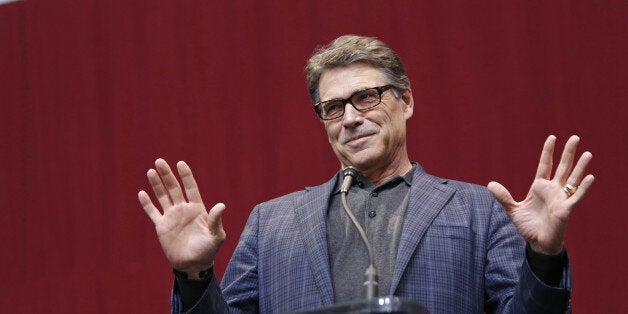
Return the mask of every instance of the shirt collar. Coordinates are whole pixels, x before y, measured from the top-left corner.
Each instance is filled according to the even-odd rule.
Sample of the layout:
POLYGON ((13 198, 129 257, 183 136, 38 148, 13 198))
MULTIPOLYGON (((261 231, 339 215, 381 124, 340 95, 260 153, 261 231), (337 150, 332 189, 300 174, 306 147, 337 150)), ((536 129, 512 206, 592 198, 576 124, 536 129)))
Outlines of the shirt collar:
MULTIPOLYGON (((403 180, 407 186, 412 186, 413 177, 418 165, 416 162, 412 162, 412 167, 407 173, 402 176, 398 175, 386 181, 378 186, 376 186, 367 178, 360 174, 359 174, 357 179, 353 182, 352 186, 357 186, 360 188, 370 191, 377 189, 381 189, 393 183, 403 180)), ((343 172, 341 169, 336 175, 337 178, 335 186, 332 191, 332 195, 339 194, 343 179, 343 172)))

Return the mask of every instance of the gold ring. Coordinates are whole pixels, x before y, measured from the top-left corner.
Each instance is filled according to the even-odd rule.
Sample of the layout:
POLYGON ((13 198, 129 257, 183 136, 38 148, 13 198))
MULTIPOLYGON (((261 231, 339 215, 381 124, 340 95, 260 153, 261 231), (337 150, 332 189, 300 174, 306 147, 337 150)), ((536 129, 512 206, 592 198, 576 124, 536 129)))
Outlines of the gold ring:
POLYGON ((563 190, 567 195, 567 197, 569 197, 573 195, 577 190, 578 187, 570 184, 566 184, 563 188, 563 190))

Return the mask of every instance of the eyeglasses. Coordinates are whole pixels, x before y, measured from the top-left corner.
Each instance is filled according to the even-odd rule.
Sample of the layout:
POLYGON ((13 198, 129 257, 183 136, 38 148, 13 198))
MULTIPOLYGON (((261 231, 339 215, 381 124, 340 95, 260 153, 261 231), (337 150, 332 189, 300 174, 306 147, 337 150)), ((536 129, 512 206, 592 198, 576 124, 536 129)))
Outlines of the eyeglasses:
POLYGON ((340 117, 344 115, 346 102, 350 104, 358 111, 365 111, 374 107, 381 103, 381 97, 384 92, 394 87, 393 85, 385 85, 385 86, 369 88, 356 92, 346 99, 334 99, 317 103, 314 106, 315 111, 322 120, 332 120, 340 117))

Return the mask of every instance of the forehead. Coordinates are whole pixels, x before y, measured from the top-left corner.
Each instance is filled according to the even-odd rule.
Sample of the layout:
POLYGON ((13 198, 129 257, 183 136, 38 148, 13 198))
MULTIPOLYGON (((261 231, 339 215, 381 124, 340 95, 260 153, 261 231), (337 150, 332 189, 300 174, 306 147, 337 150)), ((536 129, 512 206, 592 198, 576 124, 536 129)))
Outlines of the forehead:
POLYGON ((348 97, 355 92, 367 88, 385 85, 384 77, 381 71, 375 67, 365 63, 354 63, 349 65, 325 70, 322 74, 319 83, 319 94, 322 101, 337 98, 343 98, 348 97))

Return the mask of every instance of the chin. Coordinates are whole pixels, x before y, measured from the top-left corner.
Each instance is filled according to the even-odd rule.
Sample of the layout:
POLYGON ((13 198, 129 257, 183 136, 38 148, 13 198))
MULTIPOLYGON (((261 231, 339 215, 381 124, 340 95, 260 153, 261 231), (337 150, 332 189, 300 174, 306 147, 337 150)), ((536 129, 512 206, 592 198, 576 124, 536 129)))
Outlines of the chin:
POLYGON ((377 163, 380 158, 378 158, 375 156, 355 156, 349 160, 350 164, 357 168, 361 170, 369 169, 370 168, 377 163))
POLYGON ((336 155, 341 162, 345 166, 353 166, 359 169, 368 169, 379 162, 385 158, 381 151, 381 150, 371 146, 361 149, 352 149, 347 147, 343 147, 343 149, 336 151, 336 155))

